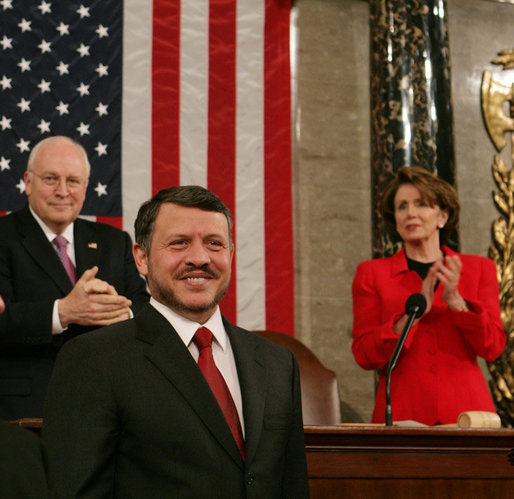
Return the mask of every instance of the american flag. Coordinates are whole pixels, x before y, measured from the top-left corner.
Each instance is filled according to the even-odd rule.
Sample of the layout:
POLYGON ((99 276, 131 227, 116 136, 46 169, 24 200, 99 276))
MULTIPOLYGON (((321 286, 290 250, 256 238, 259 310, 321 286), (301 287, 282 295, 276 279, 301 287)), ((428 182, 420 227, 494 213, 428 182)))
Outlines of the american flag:
POLYGON ((0 163, 1 175, 0 210, 7 211, 17 209, 25 204, 23 177, 29 151, 35 143, 46 136, 62 134, 74 137, 82 143, 90 155, 93 168, 83 213, 93 215, 122 216, 121 183, 121 143, 122 3, 96 2, 94 7, 74 2, 23 1, 1 0, 0 35, 1 56, 0 75, 0 116, 1 138, 0 163))
POLYGON ((221 304, 222 312, 233 322, 250 329, 271 329, 294 334, 289 41, 290 0, 96 0, 92 1, 0 0, 0 211, 7 212, 20 208, 25 202, 23 176, 30 148, 45 136, 61 134, 76 138, 87 150, 92 168, 83 214, 131 231, 139 205, 163 187, 180 184, 200 184, 217 193, 234 213, 236 253, 231 288, 221 304))

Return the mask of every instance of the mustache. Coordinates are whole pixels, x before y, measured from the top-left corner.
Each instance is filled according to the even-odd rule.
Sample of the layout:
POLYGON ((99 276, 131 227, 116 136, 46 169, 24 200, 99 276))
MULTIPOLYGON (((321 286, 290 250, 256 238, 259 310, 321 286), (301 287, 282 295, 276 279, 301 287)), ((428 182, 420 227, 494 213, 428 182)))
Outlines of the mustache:
POLYGON ((205 273, 214 278, 219 277, 218 273, 213 270, 208 264, 206 264, 199 266, 192 264, 188 264, 185 268, 177 273, 175 277, 178 279, 180 279, 184 277, 188 274, 192 272, 197 271, 205 273))

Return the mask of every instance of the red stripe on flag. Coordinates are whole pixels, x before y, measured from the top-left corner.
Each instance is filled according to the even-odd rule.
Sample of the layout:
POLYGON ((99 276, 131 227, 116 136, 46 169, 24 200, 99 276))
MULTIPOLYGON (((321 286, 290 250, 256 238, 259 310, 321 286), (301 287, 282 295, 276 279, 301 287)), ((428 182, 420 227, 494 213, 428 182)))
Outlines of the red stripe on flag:
MULTIPOLYGON (((208 188, 217 194, 231 211, 235 220, 235 166, 236 94, 236 2, 232 0, 211 0, 209 11, 209 91, 208 124, 208 169, 207 178, 208 188)), ((232 267, 232 277, 229 290, 221 305, 224 315, 232 322, 237 323, 236 288, 236 260, 235 255, 232 267)))
POLYGON ((105 216, 97 216, 95 221, 102 223, 110 225, 115 227, 121 230, 123 230, 123 217, 105 216))
MULTIPOLYGON (((153 0, 153 35, 152 58, 152 195, 163 188, 180 184, 180 153, 179 149, 180 139, 179 106, 180 80, 180 0, 153 0)), ((140 165, 144 168, 148 165, 140 165)))
POLYGON ((291 117, 289 45, 289 28, 290 0, 266 0, 264 76, 265 92, 264 98, 265 158, 265 198, 264 202, 265 216, 266 262, 266 328, 283 332, 294 336, 294 276, 293 253, 291 149, 291 117))

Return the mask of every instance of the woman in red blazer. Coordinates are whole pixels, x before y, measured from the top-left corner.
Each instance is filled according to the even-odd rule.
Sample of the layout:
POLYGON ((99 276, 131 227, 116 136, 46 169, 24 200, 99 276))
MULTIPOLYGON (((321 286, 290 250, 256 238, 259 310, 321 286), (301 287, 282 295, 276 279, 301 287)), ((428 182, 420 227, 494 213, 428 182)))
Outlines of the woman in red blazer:
POLYGON ((382 206, 384 219, 394 227, 403 241, 403 248, 391 257, 366 261, 358 266, 352 286, 354 319, 352 351, 357 362, 363 368, 381 370, 372 422, 385 422, 385 377, 387 365, 406 321, 405 302, 412 293, 422 293, 428 303, 424 314, 414 322, 391 376, 391 402, 394 420, 413 420, 429 425, 455 423, 461 412, 471 410, 496 411, 487 384, 477 363, 477 355, 491 362, 498 357, 505 346, 506 338, 500 316, 499 293, 495 264, 488 258, 457 253, 441 244, 441 239, 452 230, 458 220, 459 206, 455 190, 446 182, 420 167, 410 166, 398 170, 395 178, 384 193, 382 206))

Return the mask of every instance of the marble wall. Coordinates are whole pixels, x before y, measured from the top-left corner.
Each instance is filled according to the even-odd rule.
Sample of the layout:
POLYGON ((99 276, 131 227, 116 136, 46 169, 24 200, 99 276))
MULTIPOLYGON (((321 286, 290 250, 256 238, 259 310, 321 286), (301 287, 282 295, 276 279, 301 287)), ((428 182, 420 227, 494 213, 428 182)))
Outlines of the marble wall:
MULTIPOLYGON (((356 266, 362 260, 371 258, 371 198, 369 66, 369 20, 368 3, 363 0, 295 0, 293 10, 294 168, 295 256, 296 300, 295 309, 296 335, 313 350, 322 362, 338 374, 344 421, 369 421, 374 400, 374 373, 360 369, 351 355, 352 306, 351 285, 356 266)), ((514 48, 512 29, 514 22, 514 5, 486 0, 447 0, 454 114, 455 151, 458 188, 462 210, 460 229, 461 251, 485 255, 491 243, 490 230, 492 222, 498 215, 492 201, 491 193, 495 188, 490 169, 495 151, 483 124, 480 103, 480 87, 483 70, 502 71, 490 62, 501 49, 514 48)), ((510 167, 510 149, 508 145, 502 156, 510 167)))

